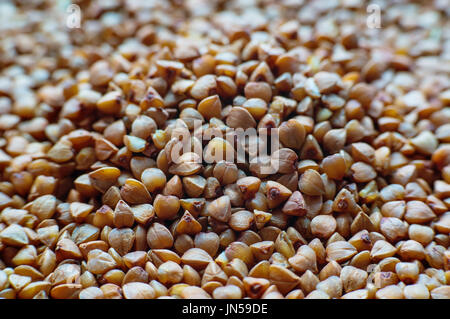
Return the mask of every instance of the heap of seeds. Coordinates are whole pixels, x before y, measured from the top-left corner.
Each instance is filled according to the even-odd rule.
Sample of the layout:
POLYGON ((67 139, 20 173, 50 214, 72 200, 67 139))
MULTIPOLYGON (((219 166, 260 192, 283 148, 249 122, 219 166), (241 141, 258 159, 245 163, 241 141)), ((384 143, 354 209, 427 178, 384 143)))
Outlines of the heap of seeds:
POLYGON ((81 28, 68 29, 63 1, 5 1, 0 2, 0 298, 237 298, 450 298, 450 13, 447 1, 376 1, 381 11, 381 28, 373 28, 374 20, 366 10, 369 2, 354 0, 259 0, 152 0, 73 1, 80 6, 81 28), (280 150, 251 162, 207 161, 192 152, 185 152, 177 163, 171 154, 178 129, 191 131, 193 144, 216 154, 235 152, 234 145, 221 138, 197 138, 238 128, 273 129, 279 134, 280 150), (266 175, 260 167, 275 157, 279 160, 278 171, 266 175))

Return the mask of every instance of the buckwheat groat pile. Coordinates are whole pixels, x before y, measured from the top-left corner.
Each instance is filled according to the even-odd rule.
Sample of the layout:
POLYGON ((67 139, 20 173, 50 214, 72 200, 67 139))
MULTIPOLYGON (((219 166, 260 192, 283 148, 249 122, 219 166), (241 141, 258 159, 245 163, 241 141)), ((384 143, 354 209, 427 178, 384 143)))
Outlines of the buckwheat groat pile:
POLYGON ((376 29, 376 12, 366 12, 369 2, 353 0, 331 1, 276 0, 180 1, 80 1, 81 28, 69 29, 67 22, 76 12, 66 13, 67 1, 1 1, 0 6, 0 298, 147 298, 325 298, 450 298, 450 15, 448 1, 379 1, 381 27, 376 29), (238 154, 236 129, 253 129, 279 137, 280 147, 263 154, 253 152, 251 146, 265 143, 259 135, 243 142, 244 155, 230 160, 205 157, 193 151, 197 147, 211 155, 238 154), (192 149, 174 154, 173 148, 180 143, 176 132, 189 132, 192 149), (263 167, 277 161, 276 170, 267 174, 263 167))

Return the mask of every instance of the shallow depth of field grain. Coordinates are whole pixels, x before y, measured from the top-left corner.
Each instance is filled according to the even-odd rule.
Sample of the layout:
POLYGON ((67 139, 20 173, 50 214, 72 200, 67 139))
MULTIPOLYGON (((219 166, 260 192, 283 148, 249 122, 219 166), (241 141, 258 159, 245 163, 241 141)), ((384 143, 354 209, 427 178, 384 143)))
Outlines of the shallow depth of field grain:
POLYGON ((3 0, 0 9, 0 298, 50 299, 263 298, 450 299, 450 6, 447 0, 414 1, 306 0, 107 0, 97 0, 65 1, 35 0, 3 0), (262 155, 251 147, 266 143, 260 135, 243 141, 241 156, 219 159, 215 156, 239 154, 236 132, 242 129, 278 136, 279 148, 262 155), (190 149, 176 153, 180 132, 189 133, 190 149), (276 169, 268 174, 264 166, 276 161, 276 169))

